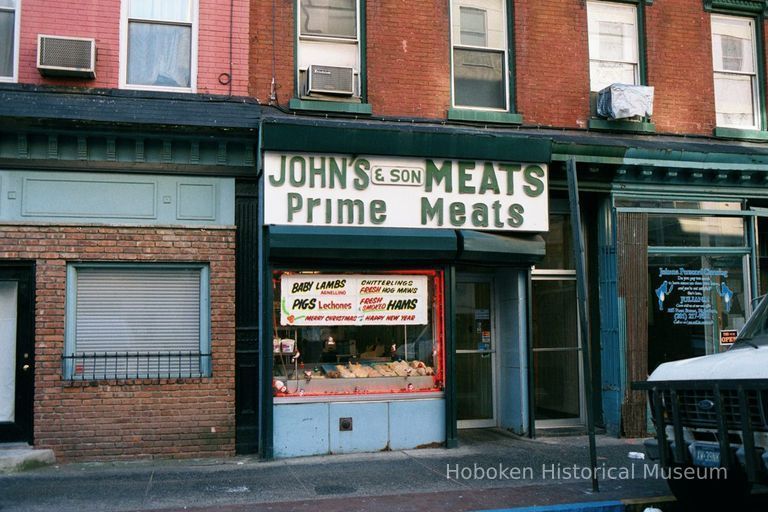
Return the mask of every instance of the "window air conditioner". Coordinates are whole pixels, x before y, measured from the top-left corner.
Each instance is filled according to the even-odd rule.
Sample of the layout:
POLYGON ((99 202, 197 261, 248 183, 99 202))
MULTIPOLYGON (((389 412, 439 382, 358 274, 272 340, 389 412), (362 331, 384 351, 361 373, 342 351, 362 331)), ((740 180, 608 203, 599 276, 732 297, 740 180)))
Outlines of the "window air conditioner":
POLYGON ((350 67, 340 67, 316 65, 310 65, 307 74, 307 93, 312 94, 312 93, 331 94, 350 96, 354 95, 355 90, 354 83, 354 69, 350 67))
POLYGON ((597 111, 599 116, 610 119, 624 119, 636 117, 650 117, 653 112, 654 87, 614 83, 598 92, 597 111))
POLYGON ((45 76, 57 76, 91 78, 95 78, 95 68, 96 52, 95 39, 91 38, 62 37, 58 36, 38 35, 37 67, 40 73, 45 76))

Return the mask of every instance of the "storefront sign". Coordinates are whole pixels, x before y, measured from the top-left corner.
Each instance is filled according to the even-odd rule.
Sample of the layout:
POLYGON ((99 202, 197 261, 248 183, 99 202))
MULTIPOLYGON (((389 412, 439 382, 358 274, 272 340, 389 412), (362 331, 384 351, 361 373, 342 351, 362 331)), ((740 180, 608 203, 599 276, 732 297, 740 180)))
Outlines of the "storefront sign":
POLYGON ((730 345, 734 344, 737 338, 738 334, 738 330, 720 330, 720 345, 730 345))
POLYGON ((404 227, 409 228, 436 228, 544 232, 548 230, 548 170, 546 164, 530 164, 477 161, 336 155, 287 154, 267 152, 265 156, 265 224, 286 225, 404 227))
POLYGON ((428 323, 427 309, 428 305, 428 276, 414 275, 328 275, 285 274, 281 279, 281 306, 280 325, 311 326, 336 325, 423 325, 428 323))
POLYGON ((717 304, 712 302, 714 297, 720 297, 723 304, 723 313, 729 313, 734 300, 734 294, 727 284, 728 271, 708 268, 696 269, 674 268, 659 268, 659 275, 660 282, 654 291, 657 299, 658 309, 673 315, 673 324, 678 325, 703 325, 708 326, 713 324, 713 320, 718 313, 717 304))

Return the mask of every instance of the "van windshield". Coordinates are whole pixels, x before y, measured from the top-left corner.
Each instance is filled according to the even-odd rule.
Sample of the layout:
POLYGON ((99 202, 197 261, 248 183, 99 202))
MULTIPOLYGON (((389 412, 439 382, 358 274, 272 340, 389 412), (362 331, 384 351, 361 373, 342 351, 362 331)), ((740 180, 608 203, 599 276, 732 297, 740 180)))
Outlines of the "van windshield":
POLYGON ((743 346, 768 346, 768 296, 764 296, 755 310, 748 320, 738 337, 734 347, 743 346))

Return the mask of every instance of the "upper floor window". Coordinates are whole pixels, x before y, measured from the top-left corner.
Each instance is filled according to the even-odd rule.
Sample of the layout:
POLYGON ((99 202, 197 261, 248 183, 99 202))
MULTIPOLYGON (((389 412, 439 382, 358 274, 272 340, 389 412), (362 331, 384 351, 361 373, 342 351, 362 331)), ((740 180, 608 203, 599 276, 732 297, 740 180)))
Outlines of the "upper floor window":
POLYGON ((298 80, 298 96, 312 99, 360 102, 362 84, 361 86, 360 0, 298 0, 299 9, 297 66, 298 80))
POLYGON ((452 41, 453 103, 454 107, 506 111, 509 107, 507 20, 506 0, 452 0, 451 5, 452 41))
POLYGON ((639 84, 639 66, 637 6, 620 3, 597 1, 587 1, 589 55, 590 63, 590 91, 599 91, 614 83, 635 85, 639 84))
POLYGON ((197 0, 123 0, 123 25, 121 45, 121 85, 130 88, 191 91, 195 89, 197 50, 197 0))
POLYGON ((302 36, 322 36, 326 37, 356 39, 357 35, 357 16, 355 0, 303 0, 301 4, 300 31, 302 36))
POLYGON ((0 0, 0 81, 15 81, 17 73, 17 56, 19 25, 19 17, 18 13, 20 0, 0 0))
POLYGON ((712 15, 711 23, 714 84, 715 92, 716 126, 752 129, 759 129, 759 98, 757 74, 755 24, 753 18, 717 15, 712 15))

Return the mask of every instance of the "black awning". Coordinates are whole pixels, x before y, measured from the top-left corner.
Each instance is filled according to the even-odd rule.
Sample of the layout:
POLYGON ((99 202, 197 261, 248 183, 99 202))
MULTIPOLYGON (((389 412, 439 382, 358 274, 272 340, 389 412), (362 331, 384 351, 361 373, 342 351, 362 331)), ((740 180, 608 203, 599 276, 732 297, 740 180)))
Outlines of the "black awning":
POLYGON ((308 226, 269 226, 269 255, 271 260, 282 260, 369 261, 399 263, 414 261, 430 261, 475 263, 518 266, 533 264, 545 255, 545 243, 540 235, 518 234, 505 235, 466 230, 434 229, 319 227, 308 226))
POLYGON ((453 260, 457 252, 457 238, 454 230, 430 229, 323 227, 301 226, 269 226, 269 241, 270 255, 271 259, 332 260, 361 260, 390 261, 394 263, 411 260, 453 260))
POLYGON ((542 259, 545 254, 545 240, 538 234, 517 234, 507 235, 467 230, 457 231, 460 250, 457 259, 462 262, 471 263, 493 263, 499 265, 531 265, 542 259))

